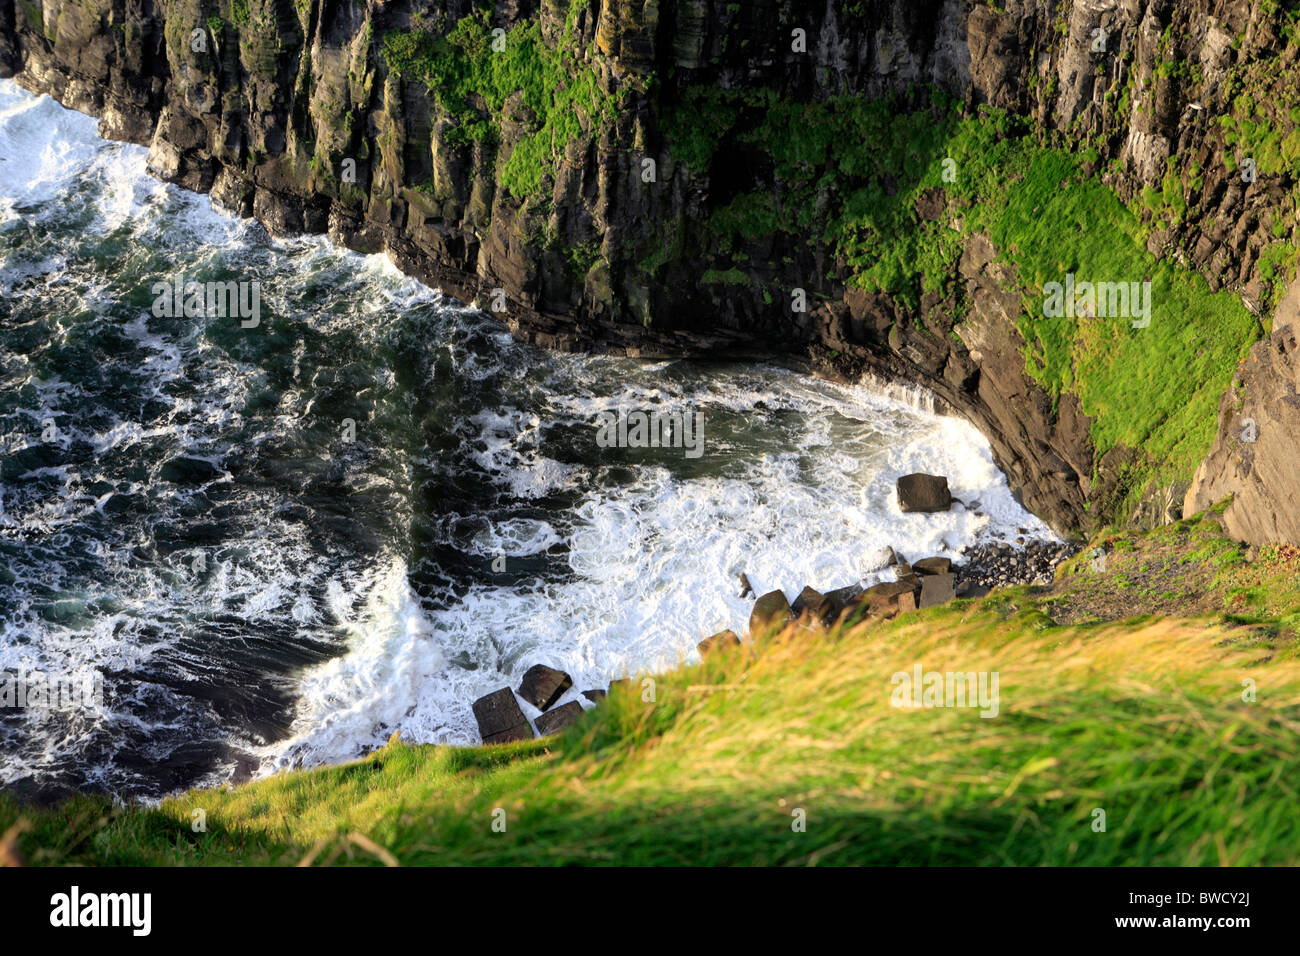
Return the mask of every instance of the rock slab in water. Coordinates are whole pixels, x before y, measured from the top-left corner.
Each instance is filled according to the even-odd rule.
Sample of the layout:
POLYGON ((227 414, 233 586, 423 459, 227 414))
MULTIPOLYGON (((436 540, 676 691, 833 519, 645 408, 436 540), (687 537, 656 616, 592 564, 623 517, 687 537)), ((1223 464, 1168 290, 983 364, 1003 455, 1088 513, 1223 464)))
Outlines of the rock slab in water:
POLYGON ((590 689, 582 692, 582 695, 594 703, 598 703, 606 699, 607 694, 605 690, 599 689, 590 689))
POLYGON ((751 613, 749 625, 752 634, 770 627, 783 626, 794 617, 789 603, 781 590, 774 590, 763 595, 757 600, 751 613))
POLYGON ((739 636, 729 629, 717 633, 699 642, 697 647, 702 657, 711 651, 740 646, 741 642, 739 636))
POLYGON ((506 743, 512 741, 532 739, 534 734, 513 693, 509 687, 505 687, 474 701, 472 708, 484 744, 506 743))
POLYGON ((547 666, 538 664, 531 667, 525 674, 518 690, 520 696, 539 709, 545 711, 566 691, 572 686, 572 680, 567 673, 547 666))
POLYGON ((928 557, 913 563, 912 567, 914 571, 921 575, 932 575, 949 573, 952 569, 951 559, 942 557, 928 557))
POLYGON ((951 573, 928 575, 922 578, 922 586, 919 607, 925 608, 947 603, 955 598, 955 575, 951 573))
POLYGON ((917 473, 900 477, 897 482, 897 498, 900 510, 906 513, 915 512, 931 513, 949 510, 953 499, 949 491, 948 481, 946 477, 917 473))
POLYGON ((825 596, 830 605, 833 619, 838 617, 862 594, 864 589, 860 585, 854 584, 826 592, 825 596))
POLYGON ((539 735, 546 736, 560 732, 573 724, 582 716, 583 708, 577 701, 571 701, 565 704, 539 716, 535 721, 539 735))

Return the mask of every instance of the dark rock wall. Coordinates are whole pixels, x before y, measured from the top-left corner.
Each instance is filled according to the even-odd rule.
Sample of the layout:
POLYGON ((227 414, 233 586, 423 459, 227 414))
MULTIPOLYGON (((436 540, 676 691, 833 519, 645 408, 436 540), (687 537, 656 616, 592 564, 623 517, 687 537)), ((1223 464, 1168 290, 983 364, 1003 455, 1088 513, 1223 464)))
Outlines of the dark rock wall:
POLYGON ((1003 5, 957 0, 576 0, 502 0, 489 22, 506 29, 537 20, 545 43, 572 48, 577 65, 618 108, 596 116, 577 110, 580 133, 562 145, 543 173, 539 196, 521 200, 500 184, 507 159, 540 122, 520 97, 508 99, 497 117, 498 139, 466 143, 454 136, 456 121, 425 83, 390 69, 381 47, 388 32, 431 26, 440 33, 476 8, 467 0, 5 0, 0 9, 0 71, 100 119, 103 135, 148 145, 155 174, 258 218, 274 232, 328 232, 336 241, 364 251, 387 249, 402 268, 461 297, 487 305, 493 289, 504 290, 508 326, 519 338, 554 348, 606 350, 635 355, 788 355, 849 375, 866 369, 925 385, 984 431, 1027 506, 1063 529, 1111 517, 1092 508, 1107 480, 1107 462, 1095 460, 1087 420, 1069 393, 1055 404, 1025 373, 1016 294, 988 239, 971 235, 961 258, 958 296, 927 295, 915 306, 847 287, 845 268, 814 240, 784 234, 755 240, 752 259, 782 262, 786 287, 807 287, 814 306, 806 313, 764 298, 759 283, 702 284, 702 223, 743 185, 762 188, 776 174, 754 163, 740 142, 720 142, 707 169, 694 168, 670 151, 668 120, 690 88, 767 89, 801 102, 848 94, 872 98, 933 85, 967 103, 1003 107, 1100 151, 1109 182, 1125 199, 1161 183, 1169 155, 1194 156, 1204 173, 1187 204, 1198 213, 1150 239, 1150 251, 1183 259, 1260 310, 1259 221, 1294 184, 1284 174, 1242 184, 1212 117, 1226 108, 1228 68, 1255 59, 1295 71, 1300 46, 1278 34, 1275 0, 1007 0, 1003 5), (1106 31, 1108 54, 1100 61, 1090 50, 1096 30, 1106 31), (795 28, 806 30, 806 53, 790 49, 795 28), (640 175, 648 157, 658 164, 653 185, 640 175), (659 263, 649 272, 635 265, 648 251, 659 263), (345 160, 355 163, 355 183, 341 175, 345 160))
POLYGON ((1281 302, 1269 338, 1255 344, 1220 403, 1218 435, 1209 455, 1197 472, 1185 499, 1185 513, 1194 514, 1232 495, 1234 499, 1224 513, 1224 528, 1236 538, 1258 544, 1300 542, 1300 385, 1300 281, 1295 283, 1281 302))

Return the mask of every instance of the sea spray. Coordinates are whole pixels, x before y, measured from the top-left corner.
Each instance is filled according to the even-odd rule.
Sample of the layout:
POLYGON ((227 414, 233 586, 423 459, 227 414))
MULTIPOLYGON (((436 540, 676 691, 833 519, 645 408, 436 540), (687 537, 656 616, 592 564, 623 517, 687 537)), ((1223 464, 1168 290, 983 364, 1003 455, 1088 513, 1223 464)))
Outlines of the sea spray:
POLYGON ((93 788, 144 798, 270 770, 353 758, 398 732, 410 742, 476 743, 471 701, 517 680, 535 662, 563 668, 575 678, 574 695, 630 673, 678 666, 701 638, 727 627, 743 632, 751 606, 733 587, 741 570, 761 590, 841 586, 865 579, 864 557, 887 544, 914 558, 1025 529, 1031 537, 1051 534, 1016 503, 983 438, 963 421, 934 416, 917 395, 815 379, 773 366, 708 365, 552 354, 515 343, 501 326, 400 274, 386 258, 339 251, 320 238, 270 240, 258 225, 217 213, 206 199, 149 178, 143 148, 98 141, 94 122, 0 80, 0 280, 14 313, 0 331, 0 434, 25 463, 3 486, 0 671, 105 672, 104 707, 48 714, 0 713, 0 784, 33 793, 93 788), (192 315, 153 316, 153 285, 187 281, 260 281, 261 328, 206 314, 192 315), (617 408, 702 415, 704 441, 637 449, 602 448, 593 421, 617 408), (897 476, 917 471, 945 474, 958 497, 980 499, 983 511, 899 516, 890 505, 897 476), (41 440, 42 420, 57 422, 59 442, 41 440), (266 322, 267 288, 284 314, 266 322))

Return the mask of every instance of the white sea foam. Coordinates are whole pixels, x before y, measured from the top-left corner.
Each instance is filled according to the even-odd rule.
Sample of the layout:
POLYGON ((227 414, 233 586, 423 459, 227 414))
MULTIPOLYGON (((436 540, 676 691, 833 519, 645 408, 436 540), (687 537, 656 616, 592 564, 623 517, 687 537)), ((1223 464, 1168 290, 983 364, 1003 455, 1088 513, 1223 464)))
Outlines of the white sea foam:
MULTIPOLYGON (((402 573, 387 575, 369 617, 355 625, 355 649, 306 677, 297 731, 291 742, 273 748, 269 768, 293 759, 307 764, 349 759, 398 729, 410 741, 462 744, 477 742, 470 701, 503 685, 517 686, 523 671, 536 662, 559 667, 574 677, 574 688, 561 700, 579 700, 582 689, 605 687, 611 679, 693 660, 697 641, 725 627, 744 633, 753 598, 739 598, 738 575, 743 570, 759 592, 778 587, 791 599, 806 583, 824 589, 880 579, 878 549, 887 543, 908 557, 955 556, 964 545, 998 534, 1052 539, 1050 530, 1016 503, 982 436, 960 420, 936 417, 862 387, 838 386, 768 369, 768 387, 755 393, 746 381, 714 381, 699 385, 690 398, 742 410, 758 401, 800 412, 807 427, 800 445, 761 457, 741 474, 680 481, 666 468, 642 467, 633 486, 590 491, 576 507, 567 536, 571 580, 534 588, 474 588, 455 608, 422 617, 402 573), (918 469, 948 475, 957 498, 979 498, 984 517, 962 508, 936 515, 901 514, 895 500, 894 481, 918 469), (389 688, 375 685, 374 673, 403 675, 389 688), (473 671, 455 664, 459 660, 476 662, 473 671)), ((530 554, 559 542, 552 526, 513 521, 491 526, 474 539, 479 554, 530 554)), ((539 465, 495 450, 484 463, 504 471, 502 482, 527 494, 539 465)), ((509 421, 524 436, 532 423, 484 413, 487 431, 509 421)), ((586 402, 568 395, 560 403, 576 412, 586 402)))
MULTIPOLYGON (((123 532, 98 555, 102 576, 90 585, 70 585, 57 556, 38 568, 16 567, 16 595, 40 586, 63 589, 56 615, 37 615, 28 597, 0 610, 0 666, 109 667, 141 675, 120 707, 26 744, 20 758, 0 757, 0 784, 74 758, 92 731, 110 722, 137 729, 157 711, 157 730, 187 730, 191 712, 161 709, 171 686, 209 675, 210 663, 179 639, 194 620, 223 622, 245 641, 280 627, 305 645, 336 647, 338 654, 294 677, 295 720, 286 740, 230 739, 230 745, 262 758, 262 769, 349 759, 398 730, 410 741, 468 744, 478 741, 470 704, 478 696, 517 681, 534 662, 563 668, 575 678, 566 700, 628 674, 691 661, 697 641, 722 628, 744 631, 753 600, 739 598, 740 571, 759 589, 831 588, 878 578, 879 549, 890 544, 907 557, 946 554, 995 535, 1051 538, 1051 531, 1017 505, 983 438, 968 424, 928 413, 924 394, 814 380, 773 366, 700 370, 683 363, 550 355, 516 346, 505 332, 466 319, 422 346, 444 356, 460 383, 499 387, 505 399, 448 424, 463 442, 459 455, 422 455, 417 434, 400 453, 442 475, 471 462, 495 492, 538 512, 462 516, 473 527, 462 547, 468 557, 519 562, 562 554, 568 571, 502 585, 480 580, 441 610, 417 596, 401 549, 388 543, 366 552, 321 555, 309 523, 280 520, 281 502, 250 490, 241 498, 240 527, 226 527, 220 550, 182 547, 150 567, 134 564, 131 549, 151 545, 147 526, 123 532), (595 415, 619 407, 704 412, 705 455, 697 471, 667 457, 628 462, 631 480, 601 482, 601 468, 563 444, 595 439, 595 415), (894 481, 913 470, 946 474, 958 499, 981 501, 982 516, 961 508, 938 515, 901 514, 894 499, 894 481), (516 394, 524 370, 540 398, 516 394), (200 554, 212 563, 202 576, 190 571, 200 554)), ((91 234, 125 231, 147 252, 185 248, 198 268, 239 261, 253 247, 266 274, 268 327, 292 314, 312 334, 348 334, 358 361, 374 352, 393 325, 447 312, 441 295, 400 274, 386 257, 340 253, 319 237, 269 243, 256 224, 232 220, 207 202, 147 177, 142 149, 98 141, 94 122, 2 81, 0 90, 0 228, 13 228, 25 206, 60 217, 58 197, 96 187, 91 234), (303 285, 355 284, 352 309, 300 311, 303 285)), ((224 468, 230 434, 245 425, 249 397, 264 389, 266 370, 233 358, 184 322, 162 329, 138 315, 115 329, 137 348, 139 374, 163 410, 147 427, 122 415, 74 416, 65 410, 87 397, 55 376, 41 382, 23 356, 7 356, 9 383, 32 394, 14 414, 25 448, 47 416, 59 423, 62 448, 75 442, 94 451, 90 464, 32 467, 20 480, 40 482, 39 497, 0 515, 0 530, 30 535, 55 556, 82 521, 103 517, 115 497, 147 496, 154 490, 143 477, 115 481, 98 460, 152 447, 224 468)), ((291 342, 292 385, 246 440, 256 445, 295 438, 329 409, 318 408, 303 338, 291 342)), ((66 263, 18 254, 0 270, 0 289, 52 295, 66 263)), ((68 304, 95 315, 116 292, 101 276, 68 304)), ((347 484, 353 495, 395 479, 366 471, 361 454, 347 484)), ((394 369, 369 369, 364 388, 381 394, 398 391, 394 369)), ((121 785, 108 764, 88 768, 90 778, 121 785)), ((177 488, 158 507, 205 493, 201 488, 177 488)), ((233 770, 233 763, 215 769, 208 783, 233 770)))

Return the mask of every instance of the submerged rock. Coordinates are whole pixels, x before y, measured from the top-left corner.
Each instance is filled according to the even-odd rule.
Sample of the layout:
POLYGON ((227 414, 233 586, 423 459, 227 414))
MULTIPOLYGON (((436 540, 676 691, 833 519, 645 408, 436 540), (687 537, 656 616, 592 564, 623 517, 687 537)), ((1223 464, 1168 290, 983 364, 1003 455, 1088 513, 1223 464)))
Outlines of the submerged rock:
POLYGON ((220 478, 224 473, 218 466, 204 459, 182 456, 178 456, 167 461, 160 470, 159 479, 177 484, 203 484, 220 478))
POLYGON ((861 571, 865 573, 871 573, 901 563, 904 559, 898 555, 895 549, 890 546, 885 546, 869 552, 862 558, 861 571))

